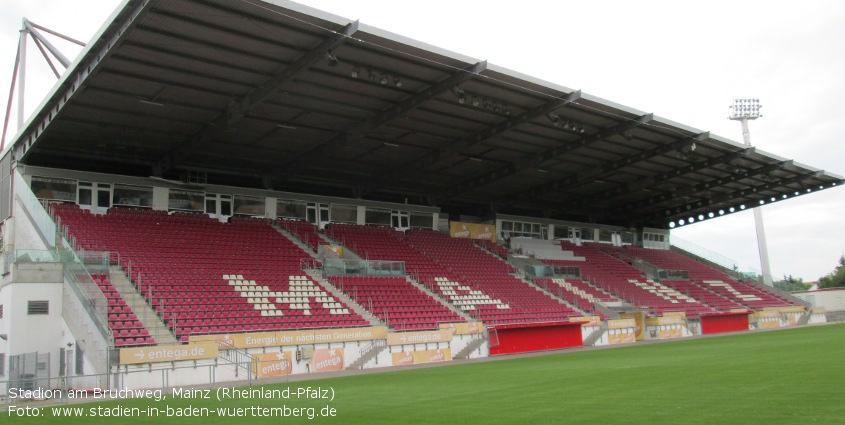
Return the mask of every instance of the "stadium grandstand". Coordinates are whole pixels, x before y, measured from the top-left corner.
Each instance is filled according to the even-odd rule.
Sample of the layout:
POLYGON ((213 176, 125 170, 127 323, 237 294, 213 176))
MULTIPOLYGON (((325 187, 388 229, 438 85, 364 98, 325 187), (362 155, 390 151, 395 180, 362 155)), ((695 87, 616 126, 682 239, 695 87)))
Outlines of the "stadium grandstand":
POLYGON ((235 380, 396 365, 814 323, 826 319, 806 302, 669 245, 670 229, 843 185, 843 177, 647 113, 292 2, 262 1, 126 0, 72 62, 35 113, 4 146, 0 167, 3 268, 0 304, 0 360, 12 386, 55 387, 54 379, 76 373, 75 388, 103 385, 148 388, 235 380))

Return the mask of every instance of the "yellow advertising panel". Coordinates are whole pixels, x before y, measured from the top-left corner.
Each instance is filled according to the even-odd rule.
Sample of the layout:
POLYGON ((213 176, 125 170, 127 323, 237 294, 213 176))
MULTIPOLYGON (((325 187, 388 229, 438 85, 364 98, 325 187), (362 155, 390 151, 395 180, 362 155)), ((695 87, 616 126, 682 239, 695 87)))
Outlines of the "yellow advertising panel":
POLYGON ((587 322, 582 324, 582 326, 601 326, 601 318, 598 316, 582 316, 580 317, 570 317, 569 320, 571 322, 587 322))
POLYGON ((358 328, 319 329, 313 330, 268 332, 193 336, 189 337, 189 342, 203 342, 212 341, 218 343, 221 348, 251 348, 285 346, 308 344, 362 341, 384 339, 387 334, 387 327, 364 327, 358 328))
POLYGON ((390 346, 412 344, 437 343, 440 342, 451 342, 453 334, 449 329, 441 329, 436 331, 401 332, 395 333, 391 333, 387 335, 387 344, 390 346))
POLYGON ((406 352, 398 352, 392 354, 393 365, 396 366, 437 362, 448 361, 452 360, 451 349, 447 348, 436 349, 406 352))
POLYGON ((337 258, 343 258, 343 247, 339 245, 331 245, 327 247, 328 250, 334 253, 339 257, 337 258))
POLYGON ((484 327, 482 322, 467 322, 465 323, 441 323, 439 327, 443 329, 449 330, 453 335, 465 335, 478 334, 483 333, 484 327))
POLYGON ((662 329, 658 332, 659 334, 659 338, 662 339, 669 339, 678 338, 682 337, 682 333, 680 328, 674 328, 672 329, 662 329))
POLYGON ((612 319, 607 321, 608 329, 619 329, 636 328, 636 321, 630 317, 626 319, 612 319))
POLYGON ((218 345, 212 341, 185 345, 153 346, 144 347, 124 348, 120 349, 119 356, 120 365, 147 363, 168 362, 184 360, 189 360, 208 359, 217 357, 218 353, 218 345))
POLYGON ((608 340, 609 344, 614 344, 631 343, 636 342, 636 338, 633 332, 624 332, 626 333, 610 334, 608 336, 608 340))
POLYGON ((291 373, 292 367, 291 352, 275 352, 271 353, 263 353, 254 356, 255 373, 258 378, 275 377, 284 376, 291 373))
POLYGON ((312 371, 317 372, 339 371, 344 369, 344 352, 342 349, 330 348, 314 349, 311 361, 313 365, 312 371))
POLYGON ((823 314, 827 312, 826 308, 824 307, 819 306, 817 307, 813 307, 812 312, 814 314, 823 314))
POLYGON ((678 316, 662 316, 664 317, 647 318, 646 321, 647 326, 651 327, 655 326, 668 325, 679 325, 683 324, 683 319, 678 316))
POLYGON ((762 319, 765 318, 775 318, 780 319, 781 315, 779 311, 773 310, 765 310, 757 313, 758 318, 762 319))
POLYGON ((671 317, 675 317, 679 318, 680 322, 686 320, 686 313, 683 311, 672 312, 666 311, 668 312, 663 312, 662 317, 666 318, 671 317))
POLYGON ((620 314, 620 318, 625 319, 633 319, 635 322, 635 337, 637 341, 644 340, 645 338, 645 314, 642 312, 632 312, 630 313, 624 313, 620 314))
POLYGON ((759 320, 758 323, 758 327, 761 329, 770 329, 779 328, 780 326, 780 321, 781 320, 777 319, 766 318, 765 320, 759 320))
POLYGON ((802 313, 806 310, 801 306, 782 306, 780 307, 765 307, 762 311, 776 311, 782 313, 802 313))
POLYGON ((795 314, 787 314, 787 318, 786 316, 788 326, 793 326, 797 324, 797 318, 795 314))
POLYGON ((496 229, 495 225, 491 224, 465 223, 466 222, 450 222, 450 233, 453 238, 459 238, 480 239, 489 240, 495 243, 496 239, 496 229))

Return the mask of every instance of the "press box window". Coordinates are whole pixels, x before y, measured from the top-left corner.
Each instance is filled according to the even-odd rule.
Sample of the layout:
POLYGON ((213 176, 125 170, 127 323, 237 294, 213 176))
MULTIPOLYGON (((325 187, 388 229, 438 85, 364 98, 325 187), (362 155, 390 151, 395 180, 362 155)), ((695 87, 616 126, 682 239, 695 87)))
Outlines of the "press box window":
POLYGON ((27 307, 27 315, 49 315, 49 301, 29 301, 27 307))

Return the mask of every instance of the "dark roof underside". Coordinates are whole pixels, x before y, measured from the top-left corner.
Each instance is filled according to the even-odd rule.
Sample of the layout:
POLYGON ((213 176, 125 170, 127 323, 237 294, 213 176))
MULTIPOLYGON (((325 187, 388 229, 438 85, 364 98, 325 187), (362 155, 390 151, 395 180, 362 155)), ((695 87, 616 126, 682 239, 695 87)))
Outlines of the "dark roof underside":
POLYGON ((647 114, 398 36, 292 3, 179 0, 128 1, 96 41, 89 45, 40 113, 33 118, 12 151, 16 159, 27 164, 134 175, 184 179, 189 172, 200 172, 212 183, 441 206, 444 211, 482 216, 495 212, 634 226, 666 227, 669 222, 759 205, 842 184, 842 178, 647 114))

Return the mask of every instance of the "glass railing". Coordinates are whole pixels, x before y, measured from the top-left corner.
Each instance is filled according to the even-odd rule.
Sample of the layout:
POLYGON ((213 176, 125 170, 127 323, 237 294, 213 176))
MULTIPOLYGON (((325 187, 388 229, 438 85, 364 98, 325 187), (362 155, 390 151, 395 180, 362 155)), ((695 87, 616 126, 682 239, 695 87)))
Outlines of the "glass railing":
POLYGON ((350 260, 335 258, 326 258, 323 262, 323 274, 326 276, 396 276, 400 277, 405 276, 405 263, 401 261, 363 260, 350 260))
MULTIPOLYGON (((15 196, 22 205, 26 208, 32 223, 39 231, 47 247, 54 248, 56 243, 57 227, 55 223, 49 215, 39 200, 26 184, 15 184, 15 196)), ((15 178, 17 182, 23 182, 24 180, 20 173, 16 170, 15 178)))
POLYGON ((108 315, 108 301, 98 286, 94 281, 86 267, 72 250, 28 250, 18 249, 6 254, 4 261, 5 271, 10 271, 12 264, 43 263, 51 263, 62 264, 63 274, 71 284, 69 285, 83 302, 85 308, 104 337, 108 338, 110 331, 106 319, 108 315))
POLYGON ((524 265, 522 271, 528 278, 581 278, 580 267, 555 266, 543 265, 535 265, 524 265))
POLYGON ((712 251, 679 237, 670 234, 670 239, 671 245, 724 268, 735 272, 741 277, 749 279, 756 279, 761 275, 759 271, 753 267, 741 266, 737 261, 712 251))
POLYGON ((18 263, 59 263, 62 261, 56 251, 34 250, 23 250, 19 249, 12 251, 10 263, 20 264, 18 263))
MULTIPOLYGON (((35 251, 18 250, 29 256, 30 261, 34 258, 49 259, 54 262, 60 262, 64 265, 63 272, 73 290, 79 297, 86 310, 92 318, 96 326, 106 341, 111 341, 111 332, 108 326, 108 301, 92 277, 90 272, 77 254, 64 239, 62 249, 56 249, 56 240, 60 238, 55 221, 51 217, 42 203, 25 184, 15 186, 15 196, 23 207, 45 243, 50 249, 42 250, 40 254, 35 254, 35 251)), ((16 177, 21 181, 25 181, 16 170, 16 177)), ((27 260, 21 256, 22 262, 27 260)))

